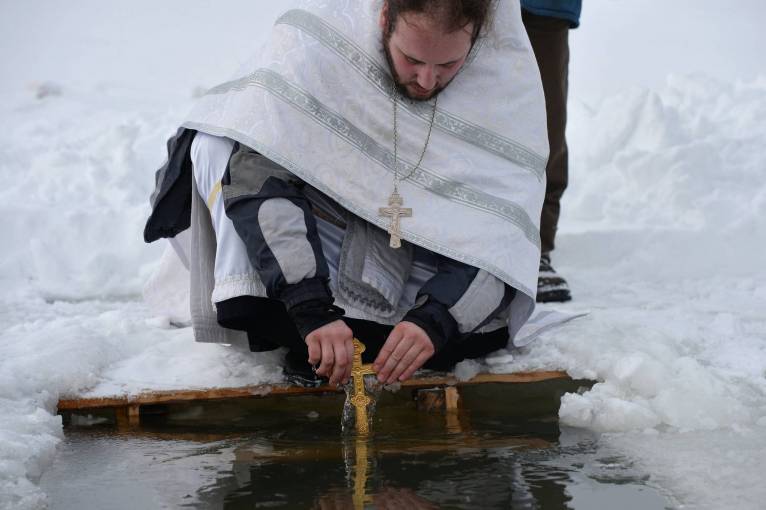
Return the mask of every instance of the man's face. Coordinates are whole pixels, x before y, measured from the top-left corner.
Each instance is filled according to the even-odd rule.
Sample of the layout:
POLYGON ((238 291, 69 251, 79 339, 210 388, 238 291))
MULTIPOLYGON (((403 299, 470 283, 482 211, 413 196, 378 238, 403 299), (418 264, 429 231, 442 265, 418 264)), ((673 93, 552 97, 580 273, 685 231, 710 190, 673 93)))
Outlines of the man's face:
POLYGON ((391 71, 400 93, 413 100, 427 100, 435 96, 448 85, 463 65, 471 48, 473 27, 472 23, 454 32, 445 33, 444 28, 424 13, 409 12, 400 15, 392 32, 388 33, 387 8, 384 7, 380 21, 383 32, 384 47, 391 71))

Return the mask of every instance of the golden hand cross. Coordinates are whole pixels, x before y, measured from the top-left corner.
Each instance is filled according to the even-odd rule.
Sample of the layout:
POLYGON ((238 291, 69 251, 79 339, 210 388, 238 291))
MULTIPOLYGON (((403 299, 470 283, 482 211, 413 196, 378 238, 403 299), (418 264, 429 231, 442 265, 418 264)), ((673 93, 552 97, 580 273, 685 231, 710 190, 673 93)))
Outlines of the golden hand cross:
POLYGON ((364 379, 365 375, 374 375, 375 373, 371 364, 362 364, 362 353, 365 349, 364 344, 357 339, 353 338, 354 350, 352 369, 353 395, 350 400, 355 409, 355 420, 357 433, 361 435, 367 435, 369 432, 367 409, 372 400, 366 392, 364 379))

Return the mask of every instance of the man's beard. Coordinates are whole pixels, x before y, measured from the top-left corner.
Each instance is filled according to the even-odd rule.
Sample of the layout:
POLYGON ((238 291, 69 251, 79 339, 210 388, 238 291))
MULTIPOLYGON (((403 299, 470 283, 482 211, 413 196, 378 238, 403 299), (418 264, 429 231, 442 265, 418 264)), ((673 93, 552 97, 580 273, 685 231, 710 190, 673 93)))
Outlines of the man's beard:
POLYGON ((449 82, 435 89, 426 97, 418 96, 413 96, 408 90, 396 71, 391 54, 390 49, 389 38, 384 35, 383 44, 385 56, 397 91, 403 96, 414 101, 427 101, 432 99, 445 89, 449 82))

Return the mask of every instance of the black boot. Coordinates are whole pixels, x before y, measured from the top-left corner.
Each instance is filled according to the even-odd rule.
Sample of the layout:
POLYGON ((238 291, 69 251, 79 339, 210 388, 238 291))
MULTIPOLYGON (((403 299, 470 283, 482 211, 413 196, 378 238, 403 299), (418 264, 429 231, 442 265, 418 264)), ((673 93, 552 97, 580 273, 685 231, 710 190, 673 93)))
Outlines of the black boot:
POLYGON ((283 368, 283 372, 288 383, 294 385, 304 387, 319 387, 328 380, 316 374, 313 368, 307 361, 307 353, 297 352, 291 350, 286 354, 283 368))
POLYGON ((565 279, 558 275, 551 265, 550 260, 550 255, 546 253, 541 256, 539 271, 537 297, 536 301, 541 303, 552 302, 566 302, 571 300, 571 296, 569 287, 565 279))

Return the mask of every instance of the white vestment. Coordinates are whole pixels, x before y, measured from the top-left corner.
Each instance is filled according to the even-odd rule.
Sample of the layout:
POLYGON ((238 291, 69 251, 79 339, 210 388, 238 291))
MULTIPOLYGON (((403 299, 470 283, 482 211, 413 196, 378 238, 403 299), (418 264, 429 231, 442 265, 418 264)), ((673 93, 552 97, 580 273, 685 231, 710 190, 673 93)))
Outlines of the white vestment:
MULTIPOLYGON (((399 100, 398 175, 410 176, 398 186, 406 207, 412 207, 414 216, 401 219, 402 238, 414 244, 484 270, 519 291, 511 305, 509 328, 512 339, 534 310, 540 252, 539 221, 545 187, 545 168, 548 152, 544 96, 536 61, 522 23, 518 0, 498 0, 487 28, 483 31, 460 72, 439 97, 430 143, 419 169, 412 171, 422 149, 431 115, 431 103, 399 100)), ((269 43, 240 76, 214 88, 202 97, 183 125, 188 128, 231 139, 251 147, 332 198, 356 216, 385 229, 389 220, 379 215, 379 208, 387 205, 392 190, 394 171, 392 115, 393 86, 384 54, 379 19, 381 0, 359 0, 352 2, 310 2, 305 8, 288 11, 277 20, 269 43)))

